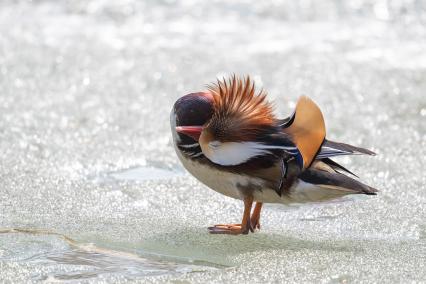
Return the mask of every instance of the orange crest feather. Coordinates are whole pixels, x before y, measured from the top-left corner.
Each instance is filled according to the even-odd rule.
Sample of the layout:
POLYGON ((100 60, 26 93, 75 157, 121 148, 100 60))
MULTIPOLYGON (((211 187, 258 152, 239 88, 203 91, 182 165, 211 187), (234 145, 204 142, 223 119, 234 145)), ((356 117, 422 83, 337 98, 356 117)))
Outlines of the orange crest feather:
POLYGON ((246 141, 251 139, 257 134, 262 131, 265 127, 274 125, 276 121, 273 111, 273 107, 266 99, 266 93, 262 90, 256 93, 255 85, 249 77, 242 79, 238 78, 234 75, 228 80, 223 79, 222 81, 218 80, 217 83, 208 86, 209 91, 213 94, 215 111, 211 120, 207 127, 214 137, 222 141, 246 141))

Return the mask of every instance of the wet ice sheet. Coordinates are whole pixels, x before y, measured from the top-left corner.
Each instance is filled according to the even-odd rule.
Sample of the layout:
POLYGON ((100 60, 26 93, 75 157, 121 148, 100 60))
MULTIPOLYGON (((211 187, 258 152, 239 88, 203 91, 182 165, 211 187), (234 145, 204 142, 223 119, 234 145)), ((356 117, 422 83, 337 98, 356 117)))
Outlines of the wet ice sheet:
MULTIPOLYGON (((84 280, 117 282, 121 280, 215 282, 320 282, 391 282, 422 281, 426 278, 424 265, 426 234, 425 190, 426 96, 424 5, 421 1, 387 2, 350 1, 295 4, 291 1, 257 2, 213 2, 131 1, 39 1, 29 2, 3 1, 0 6, 0 228, 44 229, 63 234, 78 242, 124 253, 132 252, 144 260, 204 267, 197 273, 177 273, 171 268, 161 275, 150 275, 151 266, 113 256, 113 273, 90 274, 84 280), (216 223, 236 222, 241 218, 242 203, 213 193, 188 175, 172 175, 183 171, 173 151, 168 122, 169 112, 174 101, 183 94, 199 90, 216 77, 231 72, 252 75, 258 85, 264 87, 276 101, 277 113, 290 114, 298 95, 310 95, 324 110, 329 138, 371 148, 379 154, 375 157, 339 158, 341 162, 382 192, 377 196, 359 198, 343 202, 306 206, 268 206, 262 214, 262 232, 243 237, 209 236, 205 227, 216 223), (156 174, 148 174, 146 169, 156 169, 156 174)), ((0 279, 25 282, 94 270, 79 263, 80 255, 57 237, 1 236, 2 254, 10 253, 0 263, 0 279), (54 254, 59 250, 71 254, 72 263, 48 262, 47 256, 63 259, 65 253, 54 254), (25 259, 42 260, 29 263, 25 259)), ((83 258, 96 259, 96 253, 86 251, 83 258)))
MULTIPOLYGON (((8 267, 21 266, 35 268, 41 268, 28 275, 29 280, 44 280, 48 282, 75 280, 81 281, 89 279, 96 280, 104 278, 130 280, 150 276, 184 274, 212 270, 214 266, 197 265, 186 262, 182 258, 178 263, 165 256, 153 255, 147 258, 134 253, 98 247, 93 244, 85 244, 79 243, 63 235, 43 230, 1 230, 0 235, 0 266, 8 267)), ((22 271, 15 271, 18 275, 22 271)))

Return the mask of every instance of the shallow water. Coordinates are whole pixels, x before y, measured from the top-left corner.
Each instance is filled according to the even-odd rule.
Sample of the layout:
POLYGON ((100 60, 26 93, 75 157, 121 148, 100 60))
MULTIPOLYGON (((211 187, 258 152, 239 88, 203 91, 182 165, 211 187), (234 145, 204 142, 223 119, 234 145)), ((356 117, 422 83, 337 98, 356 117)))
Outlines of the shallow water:
POLYGON ((272 1, 251 3, 247 1, 120 1, 1 1, 0 11, 0 280, 14 282, 97 281, 198 282, 397 282, 426 282, 426 177, 424 173, 426 152, 426 3, 422 1, 377 1, 314 2, 272 1), (185 173, 172 148, 168 117, 174 101, 183 94, 200 90, 215 77, 233 73, 252 75, 259 86, 263 86, 275 102, 277 112, 284 116, 290 113, 298 96, 303 94, 312 97, 323 109, 330 139, 370 148, 379 154, 375 157, 338 158, 339 162, 353 170, 367 183, 381 190, 380 195, 359 197, 323 204, 284 206, 268 205, 262 214, 262 231, 242 237, 208 235, 206 227, 216 223, 237 222, 241 216, 242 204, 213 192, 185 173))

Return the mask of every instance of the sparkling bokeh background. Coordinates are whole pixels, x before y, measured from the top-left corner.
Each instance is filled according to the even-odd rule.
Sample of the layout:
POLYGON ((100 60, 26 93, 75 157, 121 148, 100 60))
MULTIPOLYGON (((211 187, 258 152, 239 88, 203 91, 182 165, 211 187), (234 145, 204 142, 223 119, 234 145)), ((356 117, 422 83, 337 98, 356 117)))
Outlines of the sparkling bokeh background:
POLYGON ((70 280, 89 281, 122 281, 259 282, 426 282, 426 177, 424 173, 426 156, 426 2, 422 1, 231 1, 103 1, 7 1, 0 1, 0 278, 14 282, 70 280), (302 206, 268 206, 262 214, 262 232, 242 237, 208 235, 206 227, 215 223, 237 222, 241 216, 242 203, 211 191, 185 172, 174 154, 169 127, 169 113, 175 100, 184 94, 204 89, 207 83, 232 73, 252 75, 258 86, 267 90, 281 117, 290 114, 299 95, 311 96, 323 109, 330 139, 370 148, 379 154, 375 157, 338 158, 339 162, 352 169, 364 180, 381 191, 378 196, 350 198, 340 202, 302 206), (39 233, 34 230, 47 230, 61 235, 39 233), (28 229, 27 233, 10 231, 13 228, 28 229))

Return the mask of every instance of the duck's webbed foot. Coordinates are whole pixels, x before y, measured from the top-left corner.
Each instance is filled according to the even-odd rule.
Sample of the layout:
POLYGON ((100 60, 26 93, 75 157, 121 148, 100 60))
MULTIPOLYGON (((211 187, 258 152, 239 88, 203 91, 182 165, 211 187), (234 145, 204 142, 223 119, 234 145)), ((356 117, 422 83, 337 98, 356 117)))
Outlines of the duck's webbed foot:
POLYGON ((248 223, 245 227, 240 224, 218 224, 208 228, 210 234, 229 234, 233 235, 248 234, 250 230, 251 231, 253 232, 253 230, 248 223))
POLYGON ((262 205, 262 203, 257 202, 251 218, 250 217, 251 209, 253 202, 253 197, 248 197, 244 199, 244 210, 243 219, 241 224, 220 224, 207 228, 211 234, 229 234, 233 235, 248 234, 250 230, 252 233, 256 229, 260 229, 260 225, 259 221, 260 217, 260 212, 262 205))

